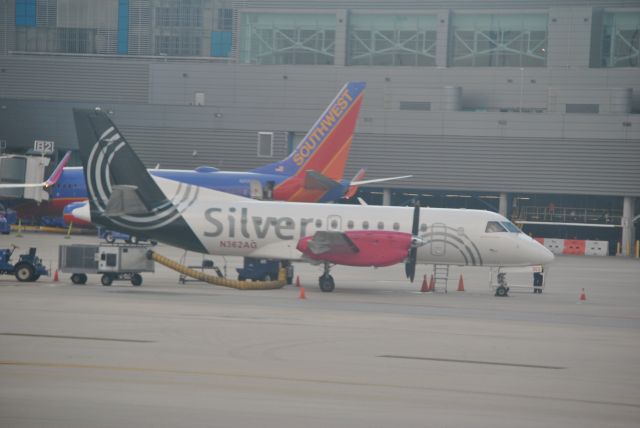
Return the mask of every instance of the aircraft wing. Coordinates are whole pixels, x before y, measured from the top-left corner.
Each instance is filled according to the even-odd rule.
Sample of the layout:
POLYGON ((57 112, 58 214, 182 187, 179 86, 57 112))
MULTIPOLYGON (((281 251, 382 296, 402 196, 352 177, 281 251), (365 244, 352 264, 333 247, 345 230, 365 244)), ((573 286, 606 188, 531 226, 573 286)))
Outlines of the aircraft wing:
POLYGON ((341 232, 319 231, 315 233, 312 239, 308 241, 308 247, 313 254, 321 254, 329 252, 336 254, 354 254, 359 252, 358 246, 345 234, 341 232))
POLYGON ((409 178, 413 177, 413 175, 406 175, 404 176, 400 176, 384 178, 357 181, 353 181, 349 184, 352 186, 358 186, 368 184, 383 182, 409 178))

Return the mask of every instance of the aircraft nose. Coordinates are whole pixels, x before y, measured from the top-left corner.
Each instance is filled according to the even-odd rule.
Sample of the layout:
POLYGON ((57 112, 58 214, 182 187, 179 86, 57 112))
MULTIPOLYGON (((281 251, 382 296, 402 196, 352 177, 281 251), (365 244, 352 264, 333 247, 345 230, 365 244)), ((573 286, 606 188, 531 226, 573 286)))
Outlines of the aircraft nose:
POLYGON ((548 249, 539 243, 535 242, 537 248, 536 249, 536 253, 537 257, 539 260, 538 264, 544 265, 553 262, 555 257, 553 253, 548 249))

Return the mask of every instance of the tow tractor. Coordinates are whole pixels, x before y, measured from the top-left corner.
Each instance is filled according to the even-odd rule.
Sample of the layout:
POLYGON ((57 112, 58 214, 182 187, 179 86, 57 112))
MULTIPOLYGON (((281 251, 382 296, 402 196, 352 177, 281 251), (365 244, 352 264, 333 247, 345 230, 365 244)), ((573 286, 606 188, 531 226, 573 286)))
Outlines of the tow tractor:
POLYGON ((41 259, 36 256, 36 248, 30 248, 29 253, 20 255, 18 261, 14 266, 10 261, 12 255, 17 246, 13 245, 8 249, 0 249, 0 274, 12 274, 21 282, 32 282, 37 280, 42 275, 48 275, 48 272, 46 268, 42 263, 41 259))
POLYGON ((275 280, 278 278, 280 267, 285 268, 287 272, 286 277, 286 284, 292 284, 294 272, 290 261, 283 261, 245 257, 243 268, 237 268, 238 276, 239 281, 251 280, 258 281, 270 281, 275 280))

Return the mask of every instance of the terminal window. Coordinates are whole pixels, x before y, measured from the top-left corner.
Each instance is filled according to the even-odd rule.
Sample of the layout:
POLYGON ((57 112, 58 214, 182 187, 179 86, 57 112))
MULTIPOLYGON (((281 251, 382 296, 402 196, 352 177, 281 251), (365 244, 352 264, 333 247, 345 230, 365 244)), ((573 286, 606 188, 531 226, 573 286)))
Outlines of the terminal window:
POLYGON ((291 64, 330 65, 334 64, 336 18, 335 14, 251 13, 243 13, 239 43, 240 63, 263 64, 291 64))
POLYGON ((640 67, 640 12, 636 11, 634 12, 625 12, 605 13, 603 19, 602 44, 602 66, 607 67, 640 67))
POLYGON ((349 65, 421 66, 435 66, 436 52, 436 29, 437 21, 435 15, 399 15, 377 14, 361 14, 355 13, 350 17, 348 31, 348 57, 347 61, 349 65))
POLYGON ((501 67, 545 67, 547 55, 548 14, 478 14, 453 14, 452 19, 452 41, 449 53, 449 61, 452 66, 501 67))

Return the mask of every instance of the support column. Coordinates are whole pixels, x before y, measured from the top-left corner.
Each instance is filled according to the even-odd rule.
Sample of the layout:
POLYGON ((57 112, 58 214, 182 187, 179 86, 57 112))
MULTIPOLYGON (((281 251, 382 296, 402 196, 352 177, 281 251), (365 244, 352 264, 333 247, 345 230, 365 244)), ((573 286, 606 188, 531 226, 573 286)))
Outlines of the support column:
POLYGON ((508 209, 508 194, 506 193, 500 193, 499 200, 499 205, 498 210, 499 208, 499 214, 505 217, 507 217, 508 209))
POLYGON ((634 209, 635 209, 635 197, 624 197, 623 206, 623 211, 621 223, 622 227, 622 244, 621 253, 626 256, 632 256, 634 251, 635 229, 633 223, 633 219, 635 215, 634 209))
POLYGON ((387 188, 386 187, 383 191, 382 205, 386 206, 390 206, 391 204, 391 189, 387 188))
POLYGON ((336 16, 337 22, 336 24, 334 50, 334 66, 344 66, 346 61, 347 41, 348 10, 336 10, 336 16))

